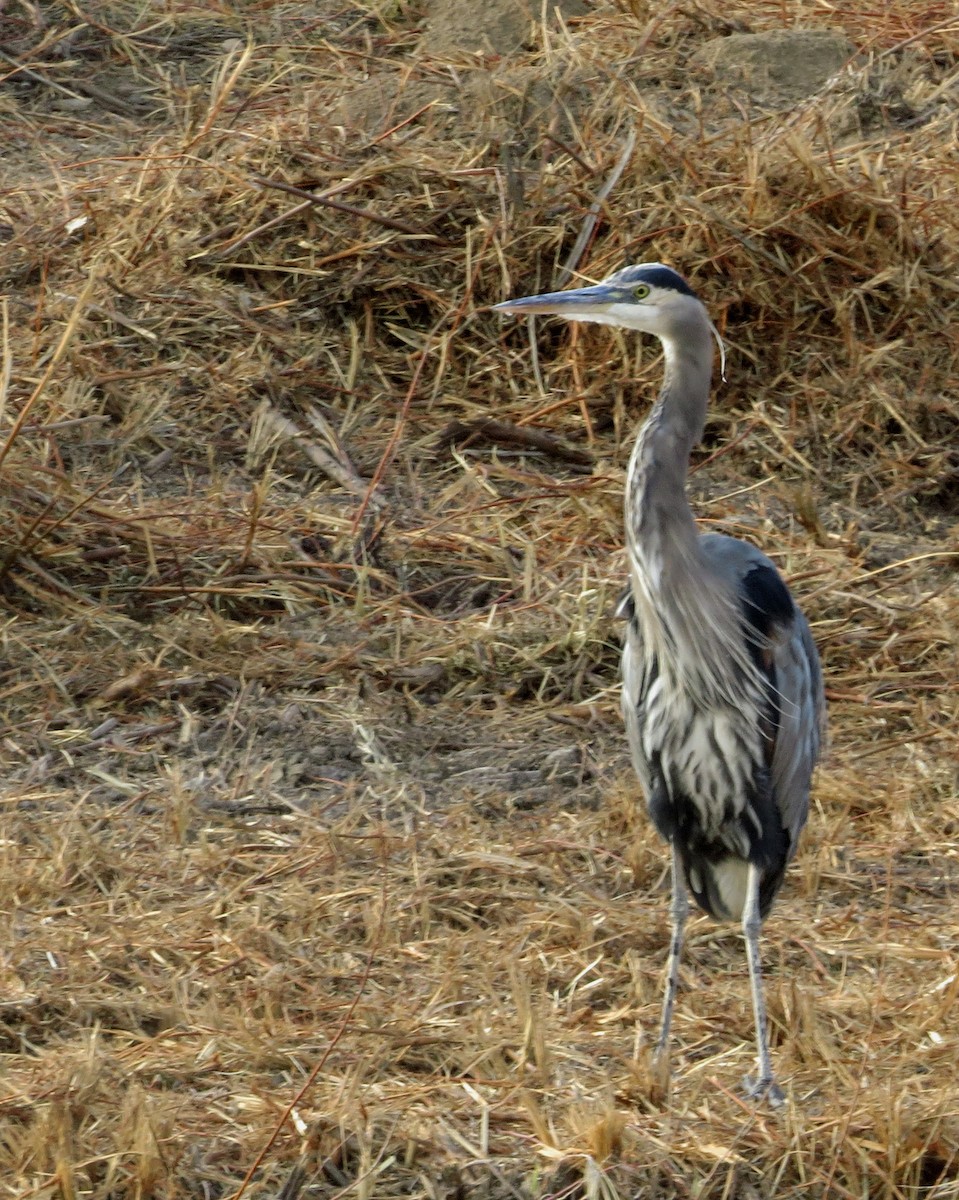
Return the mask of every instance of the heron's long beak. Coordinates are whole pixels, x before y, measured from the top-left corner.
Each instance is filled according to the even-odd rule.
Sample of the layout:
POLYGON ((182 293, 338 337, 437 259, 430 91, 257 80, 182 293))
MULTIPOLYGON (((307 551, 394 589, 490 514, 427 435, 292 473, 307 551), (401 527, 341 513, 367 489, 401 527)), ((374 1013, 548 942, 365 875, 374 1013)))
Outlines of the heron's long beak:
MULTIPOLYGON (((624 288, 604 283, 585 287, 513 299, 492 305, 494 311, 520 316, 527 315, 556 315, 569 319, 579 319, 605 324, 619 325, 624 323, 609 313, 609 305, 629 303, 629 295, 624 293, 624 288)), ((726 355, 724 342, 715 326, 707 315, 706 320, 719 349, 721 364, 721 378, 725 382, 726 355)))
POLYGON ((622 299, 621 291, 604 284, 599 284, 580 288, 508 300, 492 306, 493 310, 517 315, 536 314, 555 314, 569 318, 582 314, 594 312, 598 308, 622 299))

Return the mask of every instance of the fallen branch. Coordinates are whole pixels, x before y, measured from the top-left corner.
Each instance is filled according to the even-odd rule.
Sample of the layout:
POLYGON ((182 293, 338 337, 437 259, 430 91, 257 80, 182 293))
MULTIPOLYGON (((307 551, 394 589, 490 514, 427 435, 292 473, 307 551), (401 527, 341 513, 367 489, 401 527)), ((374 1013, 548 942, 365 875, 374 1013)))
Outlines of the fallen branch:
POLYGON ((543 430, 516 425, 491 418, 466 423, 458 420, 451 421, 439 435, 436 442, 437 450, 454 445, 468 446, 479 444, 490 444, 520 449, 532 450, 579 467, 592 470, 593 458, 590 453, 570 445, 554 434, 543 430))

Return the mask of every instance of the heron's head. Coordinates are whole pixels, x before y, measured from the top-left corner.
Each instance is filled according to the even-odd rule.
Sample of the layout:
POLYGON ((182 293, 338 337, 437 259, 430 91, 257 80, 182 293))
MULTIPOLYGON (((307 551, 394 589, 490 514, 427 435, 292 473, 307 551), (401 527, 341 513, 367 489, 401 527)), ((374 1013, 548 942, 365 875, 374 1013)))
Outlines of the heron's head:
POLYGON ((724 378, 725 355, 722 341, 702 304, 682 277, 669 267, 659 263, 643 263, 622 268, 597 284, 580 288, 508 300, 493 306, 494 310, 519 316, 527 314, 558 315, 570 320, 611 325, 656 335, 663 342, 668 360, 677 344, 688 343, 698 334, 709 333, 720 347, 724 378))
POLYGON ((516 315, 533 314, 553 314, 572 320, 607 324, 649 333, 666 340, 679 336, 691 323, 701 327, 707 319, 703 306, 683 278, 671 268, 659 263, 647 263, 624 267, 596 285, 509 300, 493 306, 495 310, 516 315))

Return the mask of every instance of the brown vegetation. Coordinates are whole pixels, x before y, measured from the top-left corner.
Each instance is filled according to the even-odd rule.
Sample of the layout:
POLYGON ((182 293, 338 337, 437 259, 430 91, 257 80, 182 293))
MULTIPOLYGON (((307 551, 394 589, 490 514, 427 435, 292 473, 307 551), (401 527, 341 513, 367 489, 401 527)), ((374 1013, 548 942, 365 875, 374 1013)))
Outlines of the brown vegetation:
POLYGON ((930 1197, 959 1197, 957 862, 957 339, 959 22, 946 2, 603 4, 375 4, 23 3, 0 8, 4 363, 0 452, 3 741, 0 1197, 171 1197, 930 1197), (665 855, 641 811, 617 712, 616 595, 622 582, 621 482, 632 436, 661 372, 652 344, 613 332, 540 321, 534 335, 487 312, 489 303, 645 259, 667 260, 693 281, 726 337, 730 357, 690 488, 704 524, 755 540, 780 563, 811 619, 827 673, 832 735, 806 837, 764 938, 775 1061, 792 1103, 780 1114, 744 1102, 738 1082, 753 1060, 748 992, 738 934, 699 918, 691 927, 668 1104, 651 1103, 647 1065, 666 951, 665 855))

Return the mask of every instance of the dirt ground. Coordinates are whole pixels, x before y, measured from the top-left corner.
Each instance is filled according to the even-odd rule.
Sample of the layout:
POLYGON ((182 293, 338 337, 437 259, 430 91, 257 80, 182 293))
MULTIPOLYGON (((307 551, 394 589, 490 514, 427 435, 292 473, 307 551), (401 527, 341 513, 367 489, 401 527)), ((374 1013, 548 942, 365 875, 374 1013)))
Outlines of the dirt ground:
POLYGON ((0 840, 0 1197, 427 1197, 433 1200, 563 1197, 959 1197, 957 889, 959 885, 957 312, 959 27, 949 4, 848 5, 844 12, 798 4, 488 3, 58 5, 0 4, 4 182, 0 194, 3 360, 0 448, 3 776, 0 840), (780 564, 810 618, 826 671, 831 733, 806 837, 763 938, 775 1059, 790 1100, 781 1113, 745 1101, 738 1082, 753 1063, 748 988, 738 932, 695 918, 681 984, 671 1096, 658 1099, 648 1077, 667 938, 666 857, 643 813, 619 721, 616 598, 623 583, 622 484, 629 447, 662 371, 656 351, 637 338, 540 321, 533 334, 488 312, 490 303, 646 259, 670 261, 696 285, 722 330, 730 359, 689 484, 702 525, 756 541, 780 564))

